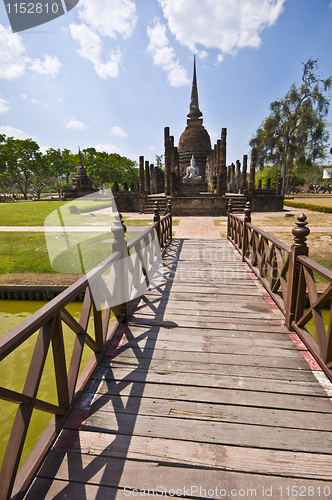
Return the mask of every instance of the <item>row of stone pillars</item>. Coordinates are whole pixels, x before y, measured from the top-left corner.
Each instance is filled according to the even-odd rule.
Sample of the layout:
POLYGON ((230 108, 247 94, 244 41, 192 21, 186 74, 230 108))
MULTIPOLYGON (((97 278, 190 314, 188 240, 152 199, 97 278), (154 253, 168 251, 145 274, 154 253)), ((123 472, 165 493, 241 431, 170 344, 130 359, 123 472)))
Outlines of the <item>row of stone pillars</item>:
MULTIPOLYGON (((255 176, 257 160, 257 152, 256 148, 252 148, 249 176, 249 186, 247 179, 247 169, 248 159, 247 155, 243 155, 243 168, 241 173, 241 164, 239 160, 236 161, 236 166, 232 163, 227 170, 227 192, 232 193, 238 193, 242 194, 247 192, 252 193, 255 191, 255 176)), ((277 177, 276 194, 280 196, 282 185, 282 177, 277 177)), ((267 178, 264 186, 266 190, 271 190, 271 179, 267 178)), ((263 188, 261 178, 258 183, 257 189, 260 190, 263 188)))
POLYGON ((139 192, 149 194, 147 195, 153 194, 164 193, 165 176, 164 172, 160 168, 149 163, 149 161, 144 161, 144 156, 139 156, 139 192))

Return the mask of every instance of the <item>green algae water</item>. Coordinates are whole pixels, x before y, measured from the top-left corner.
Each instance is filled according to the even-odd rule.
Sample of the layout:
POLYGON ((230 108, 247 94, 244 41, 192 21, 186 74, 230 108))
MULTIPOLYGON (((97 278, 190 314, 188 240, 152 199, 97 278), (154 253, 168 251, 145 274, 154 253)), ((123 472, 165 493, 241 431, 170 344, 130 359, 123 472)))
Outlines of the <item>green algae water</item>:
MULTIPOLYGON (((0 363, 0 386, 18 392, 22 392, 30 364, 38 332, 32 336, 0 363)), ((8 300, 0 300, 0 338, 46 304, 46 302, 40 301, 8 300)), ((38 410, 34 410, 25 444, 21 462, 21 466, 54 416, 38 410)), ((52 348, 50 347, 47 357, 38 393, 37 398, 53 404, 58 404, 54 370, 52 348)), ((0 416, 0 466, 1 466, 18 405, 7 401, 0 400, 1 407, 0 416)), ((67 369, 69 364, 72 351, 76 335, 63 323, 67 369)), ((82 302, 72 302, 65 308, 78 322, 82 306, 82 302)), ((93 352, 85 345, 81 365, 82 369, 91 356, 93 352)), ((93 337, 94 329, 93 317, 91 317, 88 331, 93 337)))

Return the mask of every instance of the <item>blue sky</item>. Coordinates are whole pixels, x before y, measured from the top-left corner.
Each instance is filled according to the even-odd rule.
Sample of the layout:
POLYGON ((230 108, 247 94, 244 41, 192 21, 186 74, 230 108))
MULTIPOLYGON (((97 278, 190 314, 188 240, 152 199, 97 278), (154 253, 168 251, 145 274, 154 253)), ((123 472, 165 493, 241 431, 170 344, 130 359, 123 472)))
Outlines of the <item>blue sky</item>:
MULTIPOLYGON (((16 34, 11 33, 4 3, 0 2, 0 132, 20 138, 31 137, 43 148, 68 148, 76 153, 78 146, 119 153, 136 161, 141 154, 153 164, 156 154, 163 154, 164 127, 169 126, 176 145, 186 125, 186 116, 189 111, 194 53, 197 57, 197 71, 199 102, 206 128, 213 144, 220 138, 221 128, 227 127, 227 164, 234 162, 249 152, 248 140, 269 112, 269 102, 285 95, 292 83, 301 84, 302 64, 310 58, 319 60, 319 73, 323 79, 332 75, 332 0, 80 0, 79 5, 61 17, 44 25, 16 34)), ((332 123, 332 110, 327 119, 332 123)))

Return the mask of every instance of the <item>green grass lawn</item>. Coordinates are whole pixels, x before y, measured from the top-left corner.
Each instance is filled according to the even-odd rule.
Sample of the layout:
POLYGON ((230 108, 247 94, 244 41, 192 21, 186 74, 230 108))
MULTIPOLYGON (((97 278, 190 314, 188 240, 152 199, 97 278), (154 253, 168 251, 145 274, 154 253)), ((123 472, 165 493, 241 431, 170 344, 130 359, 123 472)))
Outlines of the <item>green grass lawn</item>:
POLYGON ((0 259, 0 274, 29 272, 32 273, 54 273, 49 260, 44 233, 20 232, 1 232, 0 259))
POLYGON ((52 212, 63 205, 66 202, 52 201, 37 201, 35 202, 18 202, 14 203, 0 204, 0 226, 43 226, 45 218, 52 212))

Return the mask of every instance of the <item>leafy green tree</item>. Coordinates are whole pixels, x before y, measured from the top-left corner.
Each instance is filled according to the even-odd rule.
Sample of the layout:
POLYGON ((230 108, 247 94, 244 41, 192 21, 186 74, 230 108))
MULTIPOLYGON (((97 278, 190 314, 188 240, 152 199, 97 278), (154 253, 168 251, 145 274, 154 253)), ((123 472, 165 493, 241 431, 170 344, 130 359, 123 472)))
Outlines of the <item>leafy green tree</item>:
POLYGON ((36 160, 34 166, 32 181, 32 186, 34 194, 39 201, 42 191, 46 186, 50 185, 53 179, 52 178, 50 170, 50 166, 46 154, 40 154, 36 160))
POLYGON ((42 154, 37 143, 31 139, 20 140, 9 137, 3 145, 1 145, 1 154, 6 164, 5 176, 12 186, 16 185, 24 196, 24 199, 27 199, 28 192, 33 180, 34 170, 42 154))
POLYGON ((92 179, 94 187, 99 189, 105 186, 110 186, 115 180, 122 184, 126 181, 129 185, 131 182, 138 183, 139 175, 136 162, 129 159, 116 153, 97 152, 94 148, 87 148, 82 151, 83 155, 83 163, 86 168, 88 176, 92 179))
POLYGON ((66 149, 57 149, 49 148, 46 152, 46 160, 49 166, 49 174, 53 179, 56 185, 57 190, 60 197, 61 188, 68 187, 70 177, 75 174, 76 170, 77 161, 76 160, 76 155, 73 155, 70 150, 66 149))
POLYGON ((155 154, 156 158, 155 166, 163 170, 164 170, 164 164, 163 159, 164 155, 156 155, 155 154))
POLYGON ((326 95, 332 84, 332 78, 322 79, 313 72, 318 68, 317 60, 308 60, 303 66, 302 84, 297 88, 294 83, 283 99, 278 99, 270 104, 271 113, 262 123, 250 141, 250 145, 257 148, 259 168, 262 168, 266 163, 270 163, 281 168, 281 174, 283 181, 282 194, 289 190, 292 178, 298 170, 306 171, 319 159, 323 159, 326 155, 328 136, 326 116, 328 112, 329 101, 326 95), (288 186, 285 184, 288 179, 288 186))

